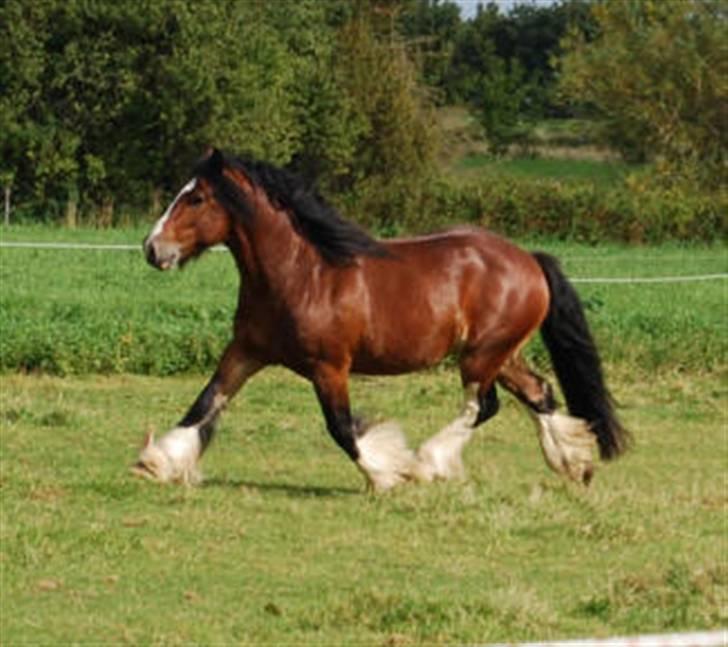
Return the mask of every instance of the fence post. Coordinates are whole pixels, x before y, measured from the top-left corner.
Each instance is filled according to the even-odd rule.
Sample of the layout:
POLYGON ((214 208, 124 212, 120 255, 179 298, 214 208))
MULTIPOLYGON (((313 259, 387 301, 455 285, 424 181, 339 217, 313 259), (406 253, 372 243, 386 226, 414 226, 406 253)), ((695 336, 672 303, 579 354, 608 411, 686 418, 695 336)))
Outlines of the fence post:
POLYGON ((4 222, 5 226, 9 226, 10 222, 10 207, 11 185, 7 183, 4 187, 4 222))

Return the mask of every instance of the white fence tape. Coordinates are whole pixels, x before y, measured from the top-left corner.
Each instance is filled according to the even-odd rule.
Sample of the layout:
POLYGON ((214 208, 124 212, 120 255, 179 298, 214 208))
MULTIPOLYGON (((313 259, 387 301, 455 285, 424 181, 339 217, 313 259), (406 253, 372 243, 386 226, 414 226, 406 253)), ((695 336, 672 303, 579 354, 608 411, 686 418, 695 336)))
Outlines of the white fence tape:
POLYGON ((716 280, 728 278, 728 273, 716 273, 714 274, 688 275, 678 276, 642 277, 569 277, 569 280, 574 283, 626 284, 647 283, 673 283, 716 280))
POLYGON ((524 643, 504 643, 490 647, 639 647, 728 647, 728 629, 715 631, 675 634, 649 635, 600 639, 588 639, 546 642, 524 643))
POLYGON ((18 242, 0 241, 0 248, 14 248, 47 250, 93 250, 116 251, 125 251, 134 250, 141 251, 141 244, 136 245, 116 244, 96 244, 74 243, 67 243, 53 242, 49 243, 43 242, 18 242))
MULTIPOLYGON (((713 273, 707 274, 672 276, 640 277, 570 277, 570 281, 574 283, 591 284, 622 284, 677 283, 728 279, 728 273, 713 273)), ((0 241, 0 248, 12 248, 50 250, 115 251, 141 251, 141 244, 134 245, 126 244, 67 243, 59 242, 22 242, 0 241)), ((216 252, 228 250, 222 245, 211 248, 216 252)))
MULTIPOLYGON (((112 244, 78 243, 46 242, 22 242, 0 241, 0 248, 16 248, 27 249, 50 250, 70 250, 93 251, 137 251, 141 253, 142 249, 141 243, 135 245, 127 244, 112 244)), ((221 246, 212 247, 212 251, 226 251, 226 247, 221 246)))

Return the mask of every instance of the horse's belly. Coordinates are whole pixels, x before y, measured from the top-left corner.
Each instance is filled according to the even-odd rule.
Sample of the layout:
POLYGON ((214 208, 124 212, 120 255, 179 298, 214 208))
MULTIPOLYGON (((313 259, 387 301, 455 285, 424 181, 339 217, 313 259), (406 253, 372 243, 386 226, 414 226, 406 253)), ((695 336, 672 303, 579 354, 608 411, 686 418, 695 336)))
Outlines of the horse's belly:
POLYGON ((451 326, 439 331, 416 335, 404 326, 384 339, 372 340, 360 346, 352 359, 352 371, 356 373, 375 375, 399 374, 411 372, 431 367, 437 364, 452 350, 457 347, 457 337, 451 326))
POLYGON ((413 372, 434 366, 442 360, 445 354, 435 357, 422 357, 418 358, 412 357, 397 357, 389 356, 385 358, 380 358, 366 355, 355 358, 352 365, 352 372, 365 375, 395 375, 413 372))

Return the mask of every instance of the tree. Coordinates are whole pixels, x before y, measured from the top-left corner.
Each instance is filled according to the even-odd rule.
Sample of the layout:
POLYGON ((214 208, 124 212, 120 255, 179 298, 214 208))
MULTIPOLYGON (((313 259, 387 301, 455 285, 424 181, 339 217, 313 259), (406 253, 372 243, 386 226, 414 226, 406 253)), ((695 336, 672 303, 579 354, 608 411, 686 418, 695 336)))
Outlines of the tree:
POLYGON ((235 150, 245 150, 276 162, 288 162, 301 140, 293 89, 296 71, 287 47, 258 3, 220 3, 215 0, 118 0, 113 3, 89 3, 82 0, 44 0, 30 4, 21 0, 6 0, 1 16, 0 70, 3 90, 0 96, 0 148, 3 153, 3 176, 12 170, 18 194, 47 211, 55 204, 79 197, 90 208, 118 203, 137 206, 147 203, 153 188, 172 188, 207 143, 214 142, 235 150))
POLYGON ((470 101, 478 99, 482 86, 482 77, 501 75, 502 60, 508 70, 517 70, 525 84, 522 109, 538 115, 558 114, 560 109, 554 99, 552 90, 556 79, 554 60, 560 53, 560 42, 570 27, 590 38, 593 28, 590 10, 591 0, 565 0, 547 5, 516 4, 509 13, 501 13, 501 6, 493 2, 480 9, 473 19, 462 24, 456 38, 445 86, 450 101, 470 101))
POLYGON ((664 179, 688 178, 703 185, 716 187, 726 179, 725 154, 728 132, 728 6, 724 0, 631 0, 627 2, 597 2, 592 9, 598 30, 596 37, 590 42, 579 33, 571 33, 564 41, 565 56, 561 60, 561 91, 568 100, 587 109, 603 121, 605 138, 629 159, 654 161, 664 179))
POLYGON ((515 61, 509 65, 502 59, 496 58, 487 74, 481 78, 478 97, 474 102, 478 109, 477 114, 487 136, 489 150, 496 155, 506 154, 510 145, 526 139, 533 126, 532 119, 528 109, 528 96, 532 86, 526 81, 524 69, 515 61))
POLYGON ((410 188, 432 164, 436 148, 434 118, 406 46, 395 31, 396 17, 409 0, 300 0, 296 2, 220 2, 216 0, 118 0, 109 3, 80 0, 4 0, 0 8, 0 180, 20 201, 51 218, 75 211, 78 202, 85 211, 103 210, 110 225, 115 204, 138 208, 149 205, 150 196, 173 190, 183 180, 192 161, 208 143, 296 168, 332 192, 368 193, 364 185, 391 184, 395 178, 410 188))
POLYGON ((428 85, 441 91, 437 98, 443 102, 446 98, 446 82, 458 34, 462 28, 459 6, 450 0, 409 0, 405 6, 399 22, 399 29, 408 46, 416 52, 420 62, 423 81, 428 85))
POLYGON ((418 70, 410 58, 406 45, 394 30, 395 22, 387 10, 398 7, 395 0, 376 1, 359 0, 356 11, 339 32, 337 55, 339 75, 360 127, 360 135, 357 140, 350 172, 339 178, 338 189, 357 199, 364 221, 385 228, 394 228, 416 212, 415 204, 434 167, 440 144, 439 132, 430 96, 420 83, 418 70))

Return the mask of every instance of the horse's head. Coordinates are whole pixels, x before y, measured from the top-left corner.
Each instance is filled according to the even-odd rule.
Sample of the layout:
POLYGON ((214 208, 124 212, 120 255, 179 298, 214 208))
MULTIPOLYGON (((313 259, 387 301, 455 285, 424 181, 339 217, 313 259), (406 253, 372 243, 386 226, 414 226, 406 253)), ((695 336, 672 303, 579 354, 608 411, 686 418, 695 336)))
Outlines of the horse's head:
POLYGON ((230 216, 217 199, 212 179, 222 174, 224 160, 220 151, 213 149, 199 165, 197 174, 181 190, 155 225, 143 244, 145 254, 149 263, 160 270, 164 270, 180 266, 190 259, 199 256, 205 249, 228 240, 230 232, 230 216))

